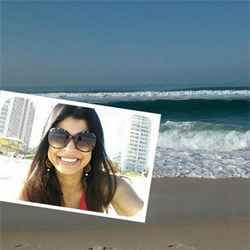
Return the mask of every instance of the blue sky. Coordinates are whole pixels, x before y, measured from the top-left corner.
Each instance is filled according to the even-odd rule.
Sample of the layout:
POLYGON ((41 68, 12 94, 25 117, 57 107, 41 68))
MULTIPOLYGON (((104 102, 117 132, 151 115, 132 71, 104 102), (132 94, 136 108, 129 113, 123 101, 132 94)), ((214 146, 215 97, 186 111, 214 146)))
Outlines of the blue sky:
POLYGON ((148 86, 153 84, 194 86, 197 84, 205 86, 219 86, 224 85, 239 86, 248 85, 249 73, 249 5, 248 1, 133 1, 85 1, 1 1, 1 89, 14 91, 21 86, 29 87, 42 86, 46 88, 54 86, 116 85, 118 86, 140 84, 148 86))

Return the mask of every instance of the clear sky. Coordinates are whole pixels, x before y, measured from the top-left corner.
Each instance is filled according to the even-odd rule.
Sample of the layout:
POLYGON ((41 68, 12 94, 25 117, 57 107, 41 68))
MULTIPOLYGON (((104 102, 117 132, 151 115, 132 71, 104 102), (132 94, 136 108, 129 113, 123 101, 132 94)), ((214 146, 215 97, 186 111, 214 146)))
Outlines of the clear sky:
POLYGON ((98 85, 112 84, 116 85, 139 84, 145 85, 156 84, 203 84, 207 87, 211 84, 228 84, 237 86, 248 85, 249 73, 249 1, 243 1, 100 1, 1 1, 1 88, 14 91, 19 86, 42 86, 46 87, 57 86, 98 85))

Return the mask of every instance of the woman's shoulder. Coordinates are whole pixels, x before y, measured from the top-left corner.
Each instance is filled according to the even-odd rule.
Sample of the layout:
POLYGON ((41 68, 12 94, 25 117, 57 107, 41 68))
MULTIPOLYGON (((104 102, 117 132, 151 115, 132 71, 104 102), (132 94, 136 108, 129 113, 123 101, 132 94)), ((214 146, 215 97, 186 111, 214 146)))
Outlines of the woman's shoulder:
POLYGON ((113 176, 116 181, 116 190, 113 198, 111 202, 117 213, 117 214, 127 216, 133 216, 139 212, 143 207, 144 203, 137 194, 127 180, 118 176, 113 176))

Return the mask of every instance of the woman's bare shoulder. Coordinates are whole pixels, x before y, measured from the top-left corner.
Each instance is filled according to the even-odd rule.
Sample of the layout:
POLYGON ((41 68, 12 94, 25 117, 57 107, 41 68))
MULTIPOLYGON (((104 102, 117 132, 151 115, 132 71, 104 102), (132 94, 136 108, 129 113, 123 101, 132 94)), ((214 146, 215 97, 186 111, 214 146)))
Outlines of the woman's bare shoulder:
POLYGON ((115 177, 117 185, 115 194, 111 202, 113 206, 117 213, 117 214, 127 216, 133 216, 137 214, 138 212, 142 210, 144 203, 137 194, 132 187, 128 181, 123 178, 116 176, 115 177))

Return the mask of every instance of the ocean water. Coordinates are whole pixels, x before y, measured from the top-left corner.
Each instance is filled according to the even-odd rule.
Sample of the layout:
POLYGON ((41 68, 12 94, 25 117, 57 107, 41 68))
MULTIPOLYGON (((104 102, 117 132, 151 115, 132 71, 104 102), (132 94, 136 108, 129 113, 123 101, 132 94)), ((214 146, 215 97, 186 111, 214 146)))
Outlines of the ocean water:
POLYGON ((250 94, 249 88, 245 87, 198 88, 182 89, 175 89, 172 86, 165 90, 162 86, 140 87, 136 86, 124 88, 107 87, 87 88, 81 91, 72 91, 73 87, 59 89, 48 91, 36 91, 37 94, 49 97, 100 104, 110 106, 137 110, 158 113, 162 115, 155 160, 153 177, 186 177, 209 178, 250 178, 250 128, 249 124, 250 94))

